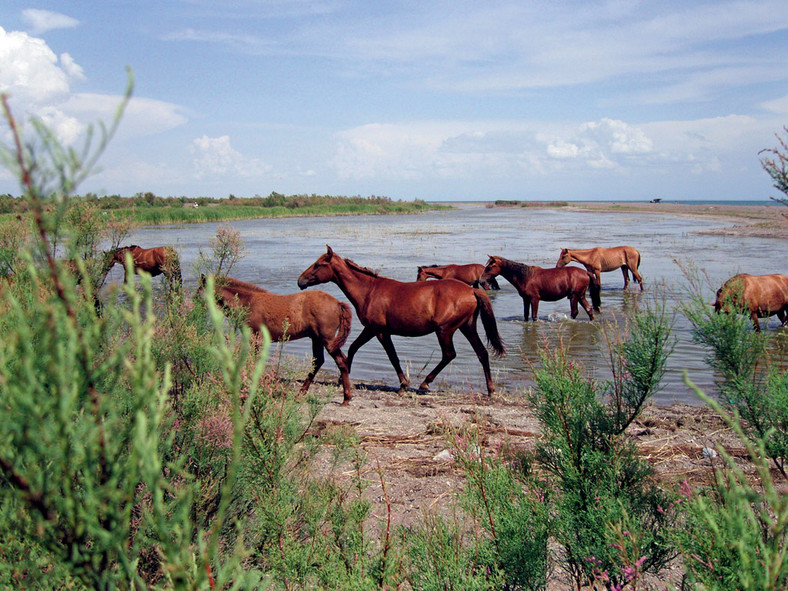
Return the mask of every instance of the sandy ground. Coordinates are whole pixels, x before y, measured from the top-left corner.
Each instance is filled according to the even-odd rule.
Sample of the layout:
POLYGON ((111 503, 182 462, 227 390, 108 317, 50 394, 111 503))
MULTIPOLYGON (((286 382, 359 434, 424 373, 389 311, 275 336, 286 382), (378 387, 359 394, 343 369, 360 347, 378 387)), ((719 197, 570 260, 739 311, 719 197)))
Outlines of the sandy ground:
POLYGON ((709 204, 697 205, 670 203, 635 203, 629 202, 609 203, 579 202, 570 204, 566 208, 582 212, 634 212, 646 214, 684 216, 700 217, 720 220, 721 224, 720 228, 705 230, 699 233, 751 237, 788 239, 788 207, 761 205, 733 205, 709 204))
MULTIPOLYGON (((325 382, 312 386, 331 393, 331 402, 322 410, 313 427, 313 432, 323 434, 332 429, 353 430, 369 457, 363 473, 369 484, 366 494, 373 504, 373 522, 385 523, 390 505, 392 527, 411 525, 420 521, 427 511, 450 513, 456 502, 456 494, 464 485, 461 471, 450 456, 450 433, 469 429, 478 431, 487 451, 503 445, 515 450, 533 450, 540 435, 540 427, 522 393, 508 397, 440 391, 421 396, 413 392, 401 396, 395 389, 396 379, 390 367, 381 367, 381 376, 391 376, 385 384, 355 383, 355 397, 349 407, 340 407, 341 395, 332 384, 325 382)), ((642 457, 654 467, 657 479, 667 487, 676 487, 686 479, 692 486, 711 482, 713 465, 720 465, 721 459, 704 457, 704 449, 722 445, 746 474, 755 473, 747 460, 744 446, 716 414, 705 408, 680 405, 661 407, 652 405, 646 408, 641 418, 627 430, 636 443, 642 457)), ((580 212, 615 211, 634 211, 650 214, 712 217, 721 219, 721 227, 714 233, 788 239, 788 208, 761 206, 721 206, 631 203, 573 203, 570 207, 580 212)), ((566 588, 568 581, 558 574, 550 589, 566 588)), ((666 576, 675 582, 682 572, 678 565, 666 576)), ((338 474, 350 484, 351 468, 338 474)))

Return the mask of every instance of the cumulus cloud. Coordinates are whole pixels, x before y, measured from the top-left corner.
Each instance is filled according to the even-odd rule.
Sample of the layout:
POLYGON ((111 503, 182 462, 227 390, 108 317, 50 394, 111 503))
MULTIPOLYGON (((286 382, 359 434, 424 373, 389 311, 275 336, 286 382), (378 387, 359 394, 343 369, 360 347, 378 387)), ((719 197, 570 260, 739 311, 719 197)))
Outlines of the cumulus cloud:
POLYGON ((27 9, 22 12, 23 19, 30 25, 32 34, 35 35, 41 34, 54 29, 71 28, 78 26, 79 21, 73 18, 63 14, 47 10, 35 9, 27 9))
POLYGON ((198 180, 205 179, 211 180, 222 177, 233 176, 251 177, 263 175, 270 171, 270 167, 266 166, 261 160, 245 156, 231 146, 230 139, 227 135, 212 138, 205 135, 193 140, 189 150, 194 155, 193 162, 198 180))
POLYGON ((653 156, 653 142, 641 128, 617 120, 602 119, 574 126, 545 122, 493 121, 489 122, 415 122, 401 125, 377 124, 358 127, 338 134, 334 165, 340 177, 358 179, 377 177, 402 180, 433 178, 470 178, 482 174, 513 178, 565 170, 611 169, 648 162, 653 156))
MULTIPOLYGON (((21 122, 31 116, 39 118, 66 144, 73 144, 86 129, 88 124, 100 120, 110 123, 122 98, 118 95, 104 95, 73 92, 72 85, 86 78, 82 67, 66 52, 57 57, 44 40, 19 31, 7 31, 0 27, 0 62, 3 66, 0 70, 0 92, 8 93, 11 110, 21 122)), ((119 136, 124 137, 148 135, 164 131, 185 123, 187 119, 178 105, 160 101, 134 97, 128 105, 119 136)))

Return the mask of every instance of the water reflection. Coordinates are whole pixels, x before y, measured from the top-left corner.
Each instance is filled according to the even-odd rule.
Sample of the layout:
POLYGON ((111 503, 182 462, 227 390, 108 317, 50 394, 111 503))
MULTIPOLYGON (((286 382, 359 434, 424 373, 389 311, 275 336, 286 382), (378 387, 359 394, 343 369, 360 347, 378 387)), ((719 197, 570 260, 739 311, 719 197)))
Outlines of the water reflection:
MULTIPOLYGON (((775 240, 699 235, 692 231, 726 224, 718 221, 630 213, 584 214, 563 210, 497 209, 469 206, 455 210, 410 216, 368 216, 333 218, 299 218, 234 222, 231 226, 240 231, 248 252, 232 274, 277 293, 297 292, 296 277, 331 245, 338 254, 400 281, 414 281, 418 265, 485 262, 490 254, 544 267, 554 266, 561 248, 629 244, 641 251, 645 293, 634 284, 625 293, 621 272, 603 273, 602 310, 592 324, 581 310, 577 320, 561 318, 569 315, 569 300, 539 303, 539 323, 523 322, 523 301, 507 281, 500 279, 501 291, 489 293, 509 355, 491 363, 498 388, 514 395, 529 385, 539 346, 568 346, 571 357, 583 363, 592 375, 601 379, 610 378, 609 357, 602 322, 622 327, 626 318, 636 307, 662 301, 670 314, 677 343, 668 363, 663 390, 655 396, 658 402, 668 404, 675 401, 696 403, 695 397, 684 384, 683 373, 686 368, 694 382, 711 392, 715 380, 705 361, 706 352, 692 341, 691 325, 677 310, 686 281, 676 261, 693 262, 717 285, 740 270, 760 274, 781 272, 782 259, 768 259, 763 252, 783 252, 785 243, 775 240)), ((218 227, 216 223, 139 230, 130 240, 143 246, 174 245, 181 255, 186 287, 193 291, 197 280, 192 267, 200 248, 206 249, 218 227)), ((437 378, 433 389, 445 387, 484 393, 485 389, 481 366, 467 341, 459 333, 454 337, 458 356, 437 378)), ((404 368, 416 385, 440 359, 440 350, 434 335, 418 338, 393 338, 404 368)), ((396 376, 378 341, 371 341, 360 350, 354 361, 352 377, 356 381, 381 382, 396 388, 396 376)), ((780 329, 771 354, 786 366, 788 331, 780 329)), ((287 343, 286 353, 306 358, 311 354, 308 340, 287 343)), ((347 299, 333 284, 319 286, 341 300, 347 299)), ((349 342, 361 331, 355 317, 349 342)), ((113 280, 121 282, 123 273, 113 270, 113 280)))

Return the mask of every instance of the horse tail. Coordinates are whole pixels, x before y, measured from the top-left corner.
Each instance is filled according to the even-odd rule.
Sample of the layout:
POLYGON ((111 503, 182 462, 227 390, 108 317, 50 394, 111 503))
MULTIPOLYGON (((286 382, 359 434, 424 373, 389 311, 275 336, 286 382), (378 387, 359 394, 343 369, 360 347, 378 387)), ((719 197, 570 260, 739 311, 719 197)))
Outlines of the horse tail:
POLYGON ((601 306, 601 285, 597 282, 596 277, 593 273, 588 273, 589 281, 589 289, 592 302, 592 306, 594 310, 599 311, 601 306))
POLYGON ((498 330, 496 321, 490 299, 484 291, 477 289, 473 289, 477 302, 477 310, 480 314, 487 339, 489 344, 492 348, 495 356, 498 357, 505 355, 505 349, 504 344, 498 330))
POLYGON ((335 336, 326 347, 331 351, 339 350, 345 343, 350 332, 352 317, 352 312, 350 306, 344 302, 337 301, 339 308, 339 325, 335 336))

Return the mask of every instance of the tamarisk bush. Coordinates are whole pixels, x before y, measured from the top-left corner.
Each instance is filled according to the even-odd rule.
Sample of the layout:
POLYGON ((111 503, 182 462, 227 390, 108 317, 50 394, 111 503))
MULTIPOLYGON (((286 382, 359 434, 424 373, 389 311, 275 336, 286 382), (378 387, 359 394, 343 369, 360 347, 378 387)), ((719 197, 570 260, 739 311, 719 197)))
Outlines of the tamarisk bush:
POLYGON ((715 480, 711 487, 697 492, 684 486, 681 502, 684 516, 682 527, 676 529, 675 538, 687 572, 687 588, 741 591, 767 591, 787 589, 788 583, 788 496, 772 474, 768 451, 769 432, 762 438, 744 430, 737 412, 730 413, 718 402, 705 394, 687 380, 689 386, 711 407, 719 414, 744 443, 749 458, 756 470, 754 483, 739 469, 731 456, 720 445, 717 449, 725 465, 715 468, 715 480))
POLYGON ((671 520, 666 509, 670 506, 668 495, 650 481, 651 467, 638 458, 634 444, 626 438, 624 431, 640 414, 644 405, 657 390, 673 343, 664 309, 638 311, 629 320, 627 338, 622 342, 610 344, 613 374, 612 382, 600 382, 586 377, 580 365, 568 359, 563 349, 541 351, 541 366, 535 372, 536 385, 529 398, 543 427, 543 439, 538 444, 536 458, 547 475, 546 490, 553 489, 552 500, 556 515, 551 531, 563 549, 566 566, 578 589, 585 584, 601 584, 609 588, 621 588, 636 581, 643 573, 658 573, 675 554, 669 546, 667 537, 671 520))
POLYGON ((15 145, 3 150, 4 162, 18 177, 34 221, 34 238, 15 274, 14 284, 2 292, 0 332, 0 400, 4 420, 0 424, 0 586, 34 588, 146 589, 155 586, 193 589, 253 585, 259 576, 241 569, 241 554, 235 552, 233 538, 221 537, 228 524, 227 510, 237 478, 243 436, 267 352, 265 347, 254 357, 252 378, 244 385, 241 368, 252 354, 247 333, 237 347, 223 335, 223 315, 213 306, 207 305, 217 335, 214 349, 230 409, 232 448, 217 506, 208 526, 195 522, 192 502, 199 490, 181 458, 172 454, 172 418, 167 395, 171 381, 168 365, 159 372, 152 354, 156 317, 152 309, 150 276, 143 277, 141 293, 125 285, 126 306, 110 306, 100 318, 92 304, 91 284, 83 285, 87 298, 78 296, 75 275, 55 259, 55 237, 61 237, 67 254, 77 253, 80 234, 68 231, 69 195, 90 172, 114 132, 131 93, 132 79, 112 127, 102 127, 98 147, 91 147, 91 130, 81 151, 64 147, 41 122, 32 123, 37 138, 26 144, 3 96, 2 103, 15 145), (241 406, 241 386, 245 386, 246 407, 241 406))
POLYGON ((704 283, 697 270, 689 269, 684 271, 689 283, 689 294, 682 307, 683 312, 693 326, 693 338, 708 349, 706 361, 716 372, 717 378, 716 384, 723 407, 736 411, 743 420, 742 429, 752 441, 761 440, 767 454, 784 477, 788 477, 785 462, 788 455, 788 374, 770 361, 769 352, 773 339, 785 338, 753 330, 748 311, 743 310, 743 298, 732 290, 722 307, 733 312, 717 314, 702 296, 704 283))

